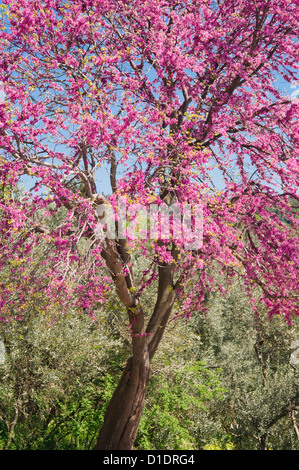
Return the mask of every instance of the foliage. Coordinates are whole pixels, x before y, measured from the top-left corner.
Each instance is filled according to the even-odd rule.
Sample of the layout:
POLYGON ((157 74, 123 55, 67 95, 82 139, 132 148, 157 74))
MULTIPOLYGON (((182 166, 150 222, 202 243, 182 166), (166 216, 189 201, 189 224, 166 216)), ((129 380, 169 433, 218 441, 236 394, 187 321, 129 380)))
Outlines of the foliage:
POLYGON ((219 367, 221 371, 220 384, 227 390, 221 400, 214 400, 210 403, 208 418, 201 421, 198 437, 199 446, 204 449, 225 448, 227 444, 237 450, 263 450, 267 449, 284 450, 297 450, 299 443, 296 419, 298 419, 299 403, 298 387, 299 383, 299 370, 290 364, 291 346, 294 339, 298 338, 299 327, 298 322, 291 326, 286 325, 281 317, 275 317, 269 323, 264 305, 258 305, 258 316, 253 316, 248 297, 241 284, 236 282, 230 293, 225 299, 218 294, 208 300, 209 310, 206 316, 199 315, 193 318, 193 326, 201 338, 201 348, 200 357, 207 361, 207 367, 219 367))
POLYGON ((140 447, 141 449, 150 450, 168 449, 173 450, 196 449, 196 419, 202 411, 206 409, 205 404, 213 400, 216 396, 220 395, 223 391, 218 385, 218 377, 210 372, 203 363, 197 362, 193 362, 179 368, 173 363, 167 365, 172 367, 170 373, 163 375, 164 370, 153 377, 149 383, 148 396, 145 407, 135 445, 140 447))
MULTIPOLYGON (((281 318, 275 318, 269 323, 266 313, 261 306, 258 319, 253 316, 245 293, 237 283, 225 299, 216 293, 207 300, 208 312, 204 316, 198 311, 188 323, 176 320, 171 322, 152 366, 152 375, 148 385, 144 410, 134 448, 142 450, 177 449, 230 450, 259 449, 290 450, 299 448, 293 424, 298 408, 298 397, 292 402, 298 390, 298 376, 290 364, 290 346, 298 331, 298 326, 289 327, 281 318), (292 416, 291 404, 295 412, 292 416)), ((50 323, 50 318, 33 311, 22 321, 7 322, 1 326, 1 337, 6 340, 6 366, 1 366, 0 407, 1 448, 18 449, 92 449, 97 433, 103 422, 105 411, 117 383, 128 349, 125 325, 120 333, 116 331, 115 316, 118 307, 116 300, 111 299, 110 314, 99 318, 98 326, 88 317, 70 311, 68 316, 59 315, 54 323, 50 323)))
MULTIPOLYGON (((95 325, 90 318, 72 312, 66 317, 61 315, 53 324, 49 323, 49 318, 32 311, 23 321, 12 321, 1 326, 1 336, 5 339, 6 351, 6 364, 1 367, 0 404, 1 448, 18 449, 89 449, 93 447, 96 435, 103 422, 105 410, 117 383, 127 349, 125 338, 111 337, 111 328, 105 325, 103 317, 99 319, 99 326, 95 325)), ((136 443, 136 449, 180 449, 196 447, 196 419, 201 412, 206 410, 206 404, 224 392, 218 385, 218 374, 211 373, 202 362, 191 362, 187 359, 197 340, 190 330, 187 336, 177 322, 172 332, 178 349, 174 357, 170 355, 169 345, 164 344, 157 360, 153 366, 153 375, 149 384, 145 409, 136 443), (183 363, 179 364, 178 360, 182 346, 185 350, 183 363)))
POLYGON ((61 315, 52 325, 48 316, 43 316, 33 311, 25 320, 6 323, 1 328, 1 336, 5 339, 6 353, 6 362, 0 369, 1 378, 0 393, 0 419, 3 447, 13 449, 90 448, 94 443, 95 436, 103 420, 103 415, 114 388, 122 358, 121 342, 107 333, 107 327, 101 318, 97 327, 90 319, 71 311, 67 317, 61 315), (118 360, 118 368, 114 365, 118 360))

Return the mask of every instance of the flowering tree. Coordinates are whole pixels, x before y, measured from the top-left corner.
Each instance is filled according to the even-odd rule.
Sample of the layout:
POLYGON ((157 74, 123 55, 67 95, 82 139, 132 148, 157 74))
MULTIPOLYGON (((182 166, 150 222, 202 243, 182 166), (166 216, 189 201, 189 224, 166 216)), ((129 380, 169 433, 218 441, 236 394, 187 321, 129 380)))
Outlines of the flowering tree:
POLYGON ((298 101, 282 92, 281 83, 294 83, 298 66, 298 5, 296 0, 218 0, 150 0, 102 0, 64 0, 4 0, 2 6, 0 69, 4 92, 0 107, 1 239, 1 265, 3 269, 0 304, 3 321, 26 310, 26 297, 35 295, 45 307, 52 299, 62 312, 70 306, 84 310, 96 319, 96 311, 105 308, 105 298, 114 287, 128 315, 132 352, 108 409, 96 449, 131 449, 136 436, 152 359, 171 315, 187 317, 204 307, 205 292, 215 288, 215 272, 229 278, 242 276, 249 293, 258 286, 270 315, 280 314, 289 322, 298 312, 298 219, 296 215, 297 188, 299 180, 298 155, 298 101), (115 209, 121 197, 148 209, 165 205, 202 205, 203 239, 199 247, 188 249, 184 235, 174 237, 174 225, 167 237, 120 237, 119 216, 115 216, 115 237, 107 236, 107 227, 101 223, 105 202, 115 209), (22 197, 14 198, 11 190, 23 175, 31 175, 32 187, 22 197), (148 262, 141 278, 134 278, 133 252, 139 252, 148 262), (143 312, 142 297, 150 286, 157 289, 152 312, 143 312), (110 189, 97 183, 104 170, 109 173, 110 189), (50 215, 58 211, 63 215, 54 227, 50 215))

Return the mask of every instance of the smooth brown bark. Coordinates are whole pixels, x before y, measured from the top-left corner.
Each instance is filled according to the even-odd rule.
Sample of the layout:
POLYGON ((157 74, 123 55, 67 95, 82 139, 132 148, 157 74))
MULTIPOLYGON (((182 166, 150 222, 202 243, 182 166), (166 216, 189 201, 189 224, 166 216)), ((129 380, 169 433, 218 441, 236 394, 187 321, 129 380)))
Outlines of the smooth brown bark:
POLYGON ((137 433, 144 403, 146 386, 149 378, 150 369, 148 353, 146 353, 134 364, 135 360, 131 357, 123 373, 119 383, 109 404, 107 409, 103 426, 99 434, 95 450, 128 450, 132 449, 137 433))
POLYGON ((162 338, 173 304, 174 294, 169 293, 168 301, 164 299, 165 304, 161 307, 159 312, 155 309, 152 319, 152 324, 149 325, 148 331, 153 331, 152 336, 136 336, 133 340, 133 355, 128 361, 127 365, 124 370, 119 383, 107 408, 103 426, 99 434, 95 450, 131 450, 137 435, 140 419, 143 411, 146 387, 150 376, 150 361, 154 355, 162 338), (147 337, 152 339, 148 342, 147 337))
MULTIPOLYGON (((176 296, 175 286, 173 284, 173 278, 175 262, 170 263, 159 267, 159 280, 156 304, 146 330, 143 310, 133 293, 134 281, 132 272, 125 276, 122 272, 122 266, 128 262, 125 244, 119 244, 118 248, 114 242, 107 241, 102 253, 115 285, 119 298, 126 307, 131 325, 132 343, 132 356, 128 361, 120 380, 106 411, 103 425, 98 437, 95 450, 132 450, 135 441, 144 405, 146 387, 150 376, 150 361, 153 357, 163 336, 176 296)), ((177 255, 177 251, 174 247, 172 255, 175 261, 177 255)))
MULTIPOLYGON (((140 420, 143 410, 146 388, 150 375, 150 361, 154 355, 161 340, 173 305, 174 297, 174 293, 168 291, 168 296, 161 296, 164 302, 158 302, 151 318, 152 320, 148 326, 148 333, 141 336, 138 332, 133 338, 133 355, 129 360, 124 370, 119 383, 107 408, 103 426, 99 434, 95 450, 131 450, 137 435, 140 420)), ((140 331, 141 324, 143 320, 142 310, 138 310, 137 314, 132 320, 134 324, 131 331, 140 331)))

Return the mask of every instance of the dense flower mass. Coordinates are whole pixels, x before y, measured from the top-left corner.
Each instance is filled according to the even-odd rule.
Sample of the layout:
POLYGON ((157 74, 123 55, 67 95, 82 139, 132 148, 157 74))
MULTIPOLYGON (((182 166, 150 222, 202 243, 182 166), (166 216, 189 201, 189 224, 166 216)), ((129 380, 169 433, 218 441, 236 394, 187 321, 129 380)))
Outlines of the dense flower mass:
MULTIPOLYGON (((298 2, 290 0, 266 1, 231 0, 223 2, 209 0, 165 1, 82 0, 64 1, 4 0, 1 6, 0 73, 4 94, 0 103, 1 261, 1 318, 8 319, 18 308, 25 311, 28 298, 38 295, 46 303, 53 298, 63 308, 73 304, 93 315, 104 304, 107 293, 115 285, 121 300, 127 308, 135 308, 148 285, 159 278, 169 305, 180 302, 180 314, 189 316, 194 310, 203 308, 205 291, 212 289, 215 271, 227 276, 243 275, 249 290, 258 285, 270 315, 283 314, 289 322, 298 313, 298 189, 299 175, 298 152, 298 99, 292 99, 286 87, 296 81, 298 66, 298 2), (201 250, 184 250, 184 240, 99 240, 95 235, 98 219, 96 208, 104 199, 114 205, 119 195, 148 208, 150 204, 173 203, 203 204, 204 235, 201 250), (140 285, 135 285, 131 252, 139 250, 149 261, 140 285), (25 174, 32 185, 18 198, 13 191, 25 174), (170 276, 165 287, 161 275, 168 270, 170 276), (56 225, 50 221, 59 213, 63 214, 56 225), (109 189, 102 177, 110 180, 109 189)), ((155 335, 156 325, 147 332, 155 335)), ((145 333, 136 329, 135 334, 145 333)))

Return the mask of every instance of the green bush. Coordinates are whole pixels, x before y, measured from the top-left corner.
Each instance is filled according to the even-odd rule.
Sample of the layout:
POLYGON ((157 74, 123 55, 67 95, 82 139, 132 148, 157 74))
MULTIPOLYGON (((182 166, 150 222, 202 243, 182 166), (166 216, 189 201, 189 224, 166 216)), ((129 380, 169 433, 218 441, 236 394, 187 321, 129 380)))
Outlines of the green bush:
POLYGON ((1 326, 1 335, 5 338, 6 354, 6 362, 0 369, 0 412, 1 448, 16 449, 83 449, 92 448, 95 438, 102 423, 106 407, 116 385, 122 358, 121 342, 108 334, 102 323, 98 328, 89 318, 81 317, 74 313, 59 317, 53 324, 49 325, 49 319, 33 312, 26 319, 20 322, 12 321, 1 326))
POLYGON ((206 411, 206 403, 223 393, 223 391, 219 386, 219 381, 217 375, 209 371, 203 362, 195 362, 190 365, 183 365, 181 369, 176 370, 175 363, 171 364, 173 369, 166 377, 161 373, 153 376, 149 384, 146 405, 142 416, 137 439, 135 444, 139 448, 145 450, 161 450, 165 449, 176 450, 181 450, 196 449, 197 445, 196 440, 196 425, 199 414, 206 411))
POLYGON ((228 442, 236 450, 299 450, 298 429, 299 391, 299 371, 290 364, 291 342, 298 337, 298 321, 294 320, 294 326, 287 325, 284 318, 277 316, 269 320, 266 309, 257 302, 258 314, 253 313, 249 299, 241 284, 235 283, 233 290, 224 298, 216 293, 207 301, 208 313, 195 315, 192 319, 193 330, 202 338, 198 357, 206 361, 208 368, 221 368, 220 383, 227 391, 220 400, 216 397, 208 405, 209 412, 198 425, 198 447, 208 450, 217 447, 226 448, 228 442))

